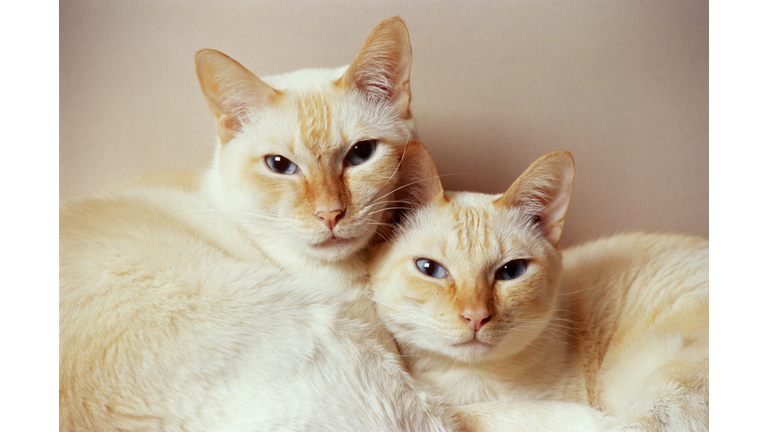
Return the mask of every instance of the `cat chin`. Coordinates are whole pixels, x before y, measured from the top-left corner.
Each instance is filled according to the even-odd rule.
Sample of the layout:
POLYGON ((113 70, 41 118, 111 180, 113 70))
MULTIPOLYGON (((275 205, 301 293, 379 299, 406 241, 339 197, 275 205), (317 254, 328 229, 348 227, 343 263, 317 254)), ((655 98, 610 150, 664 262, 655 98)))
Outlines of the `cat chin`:
POLYGON ((308 245, 308 250, 310 255, 325 261, 340 261, 361 250, 367 241, 367 238, 355 237, 340 237, 332 236, 322 240, 308 245))
POLYGON ((317 243, 310 245, 314 248, 319 249, 329 249, 341 247, 345 247, 348 245, 354 244, 358 242, 360 238, 353 237, 347 238, 332 236, 327 239, 317 243))
POLYGON ((348 226, 332 233, 326 232, 322 234, 315 234, 313 237, 306 239, 307 249, 312 257, 331 262, 338 261, 348 258, 352 255, 366 248, 373 234, 377 227, 364 226, 363 228, 351 228, 348 226))
POLYGON ((524 349, 529 344, 526 342, 522 342, 516 339, 503 337, 501 340, 479 334, 478 338, 463 342, 459 342, 451 345, 443 352, 447 355, 458 361, 466 363, 477 363, 498 360, 513 356, 524 349))
POLYGON ((444 356, 454 361, 471 364, 485 361, 494 350, 495 345, 486 341, 479 340, 473 337, 460 337, 458 338, 450 337, 446 339, 433 337, 436 335, 432 334, 431 335, 412 340, 412 344, 420 350, 427 350, 444 356))
POLYGON ((451 347, 449 355, 456 360, 466 363, 477 363, 486 360, 493 349, 493 345, 481 342, 475 339, 469 342, 454 345, 451 347))

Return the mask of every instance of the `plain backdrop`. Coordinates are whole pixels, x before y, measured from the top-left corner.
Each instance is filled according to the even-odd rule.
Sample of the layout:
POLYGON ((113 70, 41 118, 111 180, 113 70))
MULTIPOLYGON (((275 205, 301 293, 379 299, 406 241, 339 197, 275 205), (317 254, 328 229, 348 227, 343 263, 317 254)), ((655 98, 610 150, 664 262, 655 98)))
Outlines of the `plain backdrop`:
POLYGON ((91 0, 61 0, 60 5, 60 99, 59 185, 62 198, 113 185, 147 171, 174 168, 202 169, 212 160, 215 133, 213 119, 201 94, 194 70, 194 53, 201 48, 213 48, 226 53, 260 76, 309 67, 337 67, 350 62, 372 29, 384 18, 399 14, 409 28, 413 53, 411 74, 412 106, 421 139, 431 151, 446 188, 502 193, 532 161, 551 150, 570 150, 576 159, 576 178, 561 245, 566 245, 622 231, 675 231, 708 237, 709 227, 709 52, 709 2, 702 0, 444 1, 260 0, 181 1, 137 0, 126 2, 91 0))

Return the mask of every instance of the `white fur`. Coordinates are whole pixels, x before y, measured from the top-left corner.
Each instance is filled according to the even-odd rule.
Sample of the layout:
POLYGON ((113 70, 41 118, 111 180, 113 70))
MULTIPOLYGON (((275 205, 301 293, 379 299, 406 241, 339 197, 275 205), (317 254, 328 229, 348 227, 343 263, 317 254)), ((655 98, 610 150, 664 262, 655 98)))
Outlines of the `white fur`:
MULTIPOLYGON (((366 294, 366 246, 375 233, 397 178, 397 161, 413 129, 413 120, 378 100, 373 106, 358 89, 336 91, 331 83, 348 69, 301 71, 264 80, 284 92, 281 104, 242 108, 237 104, 269 99, 257 93, 270 90, 221 53, 205 52, 199 75, 222 138, 211 168, 201 176, 153 177, 120 189, 61 203, 60 219, 60 430, 267 431, 460 430, 453 415, 430 399, 411 379, 366 294), (329 230, 300 199, 272 199, 277 190, 254 188, 253 174, 287 193, 301 189, 299 182, 320 182, 328 176, 375 178, 377 185, 355 184, 349 211, 333 230, 334 235, 355 237, 356 241, 318 250, 311 245, 330 236, 329 230), (328 141, 314 143, 314 154, 298 132, 301 114, 292 102, 308 97, 333 97, 331 117, 320 126, 326 128, 328 141), (345 167, 341 159, 356 139, 376 139, 380 143, 373 158, 361 166, 345 167), (263 161, 264 154, 283 154, 300 165, 301 175, 286 176, 269 171, 263 161), (219 81, 241 95, 217 87, 219 81)), ((394 18, 376 28, 392 28, 411 56, 404 25, 394 18)))

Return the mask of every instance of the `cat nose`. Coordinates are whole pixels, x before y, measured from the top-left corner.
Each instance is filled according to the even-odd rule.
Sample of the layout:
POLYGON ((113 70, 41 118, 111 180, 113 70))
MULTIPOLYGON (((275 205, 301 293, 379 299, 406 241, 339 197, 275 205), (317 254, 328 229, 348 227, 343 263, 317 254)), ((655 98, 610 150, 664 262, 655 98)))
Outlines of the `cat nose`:
POLYGON ((490 313, 486 307, 478 307, 480 308, 469 309, 465 309, 461 316, 467 323, 472 330, 476 332, 484 325, 490 320, 490 313))
POLYGON ((320 211, 315 214, 316 218, 323 220, 331 231, 337 224, 339 220, 343 217, 345 213, 345 209, 339 209, 341 210, 324 211, 320 211))

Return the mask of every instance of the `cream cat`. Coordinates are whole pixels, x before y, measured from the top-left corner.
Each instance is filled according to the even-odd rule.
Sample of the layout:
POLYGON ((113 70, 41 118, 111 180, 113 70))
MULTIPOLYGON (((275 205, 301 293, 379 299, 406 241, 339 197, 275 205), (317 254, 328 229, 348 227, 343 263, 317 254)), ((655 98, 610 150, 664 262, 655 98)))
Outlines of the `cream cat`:
POLYGON ((559 252, 558 245, 571 192, 574 164, 568 152, 553 152, 539 159, 503 194, 492 195, 464 192, 444 192, 428 153, 420 144, 408 146, 404 173, 422 173, 421 178, 410 177, 420 207, 408 215, 392 241, 380 247, 371 264, 372 288, 378 311, 395 338, 413 376, 435 388, 449 404, 459 405, 486 402, 487 416, 469 420, 476 428, 490 430, 600 430, 703 431, 708 429, 708 241, 675 235, 620 235, 559 252))
POLYGON ((415 127, 409 107, 410 44, 404 23, 395 17, 378 25, 348 68, 305 70, 259 79, 231 58, 210 49, 197 53, 196 66, 201 88, 216 120, 219 140, 211 168, 202 174, 168 173, 148 177, 114 190, 60 204, 60 431, 162 430, 167 431, 346 430, 459 430, 453 415, 427 400, 405 371, 390 336, 378 320, 371 300, 365 296, 367 246, 392 211, 392 191, 398 180, 398 164, 415 127))

